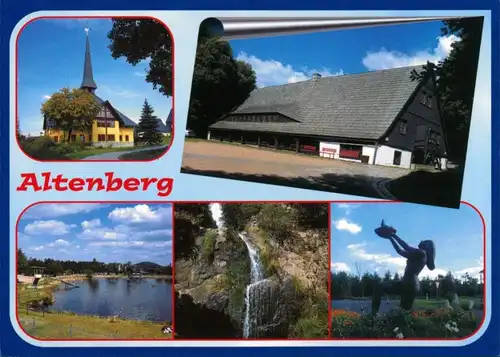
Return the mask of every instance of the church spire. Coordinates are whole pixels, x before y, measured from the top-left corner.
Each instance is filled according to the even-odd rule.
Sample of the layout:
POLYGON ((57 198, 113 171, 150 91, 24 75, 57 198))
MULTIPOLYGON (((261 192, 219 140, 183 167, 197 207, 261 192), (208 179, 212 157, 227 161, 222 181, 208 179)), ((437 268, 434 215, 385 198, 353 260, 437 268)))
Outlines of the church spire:
POLYGON ((94 80, 91 59, 90 48, 89 35, 88 37, 89 30, 87 27, 85 30, 86 34, 86 38, 85 57, 84 65, 83 78, 81 86, 82 89, 85 89, 92 93, 98 88, 94 80))

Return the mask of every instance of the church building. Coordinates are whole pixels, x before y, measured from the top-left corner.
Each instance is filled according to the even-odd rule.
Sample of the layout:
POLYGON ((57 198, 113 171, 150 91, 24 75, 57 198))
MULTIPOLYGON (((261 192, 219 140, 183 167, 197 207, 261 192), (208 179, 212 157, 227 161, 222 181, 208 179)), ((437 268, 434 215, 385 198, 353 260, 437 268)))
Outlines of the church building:
MULTIPOLYGON (((89 143, 93 146, 118 147, 123 147, 134 146, 134 128, 138 125, 118 110, 108 101, 102 99, 95 94, 97 86, 93 76, 89 38, 87 32, 83 75, 83 79, 80 88, 89 92, 101 106, 101 110, 97 116, 92 122, 92 126, 86 131, 79 131, 73 130, 69 139, 70 142, 78 142, 89 143)), ((45 135, 50 137, 55 142, 59 142, 64 141, 67 137, 68 133, 58 129, 54 126, 55 122, 49 118, 44 118, 43 128, 45 135)))

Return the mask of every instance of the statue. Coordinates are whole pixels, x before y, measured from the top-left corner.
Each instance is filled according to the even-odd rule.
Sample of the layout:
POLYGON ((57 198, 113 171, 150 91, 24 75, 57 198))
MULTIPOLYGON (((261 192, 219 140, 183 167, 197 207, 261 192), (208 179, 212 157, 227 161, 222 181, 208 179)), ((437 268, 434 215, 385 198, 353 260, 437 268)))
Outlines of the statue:
POLYGON ((389 239, 397 253, 401 256, 407 259, 405 271, 401 281, 397 282, 381 283, 376 287, 372 297, 372 314, 378 313, 381 301, 381 296, 385 293, 394 293, 401 296, 401 301, 400 305, 402 309, 411 310, 416 296, 420 291, 420 284, 418 276, 426 265, 430 271, 435 269, 434 260, 435 262, 435 246, 433 240, 425 240, 420 242, 417 248, 410 246, 396 234, 396 229, 385 224, 383 219, 381 226, 375 229, 375 233, 382 238, 389 239))

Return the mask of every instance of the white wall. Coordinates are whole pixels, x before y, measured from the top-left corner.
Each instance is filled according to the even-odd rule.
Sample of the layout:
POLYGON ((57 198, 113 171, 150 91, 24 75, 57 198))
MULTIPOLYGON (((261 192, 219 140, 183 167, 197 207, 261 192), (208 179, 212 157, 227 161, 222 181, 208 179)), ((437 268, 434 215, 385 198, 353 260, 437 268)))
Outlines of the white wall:
POLYGON ((397 149, 387 146, 382 145, 377 148, 376 155, 375 164, 379 165, 397 167, 406 168, 410 168, 411 164, 411 152, 403 150, 397 149), (401 151, 402 155, 401 156, 401 163, 399 166, 393 165, 394 153, 396 151, 401 151))
MULTIPOLYGON (((355 162, 361 162, 361 160, 339 158, 340 147, 340 143, 332 142, 320 142, 320 146, 319 149, 321 157, 341 160, 355 162)), ((373 164, 373 162, 375 151, 375 147, 369 146, 362 146, 362 155, 370 157, 369 158, 368 164, 373 164)))

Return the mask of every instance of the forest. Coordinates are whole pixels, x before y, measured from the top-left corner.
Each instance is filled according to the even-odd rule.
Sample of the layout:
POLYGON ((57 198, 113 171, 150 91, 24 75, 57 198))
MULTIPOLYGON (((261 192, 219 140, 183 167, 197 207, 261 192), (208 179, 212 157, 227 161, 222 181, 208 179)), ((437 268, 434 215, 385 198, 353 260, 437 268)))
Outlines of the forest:
POLYGON ((167 275, 172 276, 172 265, 162 266, 154 263, 146 262, 142 262, 134 265, 130 262, 122 263, 115 262, 109 263, 100 262, 95 259, 89 261, 57 260, 49 258, 45 259, 28 258, 22 249, 18 249, 17 256, 17 262, 18 274, 29 275, 33 275, 33 267, 40 268, 44 268, 44 275, 55 276, 73 274, 125 274, 140 270, 144 271, 150 274, 167 275))
MULTIPOLYGON (((351 274, 344 272, 331 272, 331 299, 365 298, 371 296, 374 288, 379 282, 400 281, 402 277, 397 272, 393 275, 388 270, 384 276, 380 276, 376 273, 351 274)), ((418 297, 425 298, 427 297, 439 299, 441 297, 445 298, 450 293, 455 293, 459 296, 475 297, 481 295, 483 290, 483 284, 478 278, 474 277, 467 273, 463 275, 460 279, 456 277, 450 272, 445 275, 440 275, 435 279, 424 277, 420 279, 421 290, 418 297)))

